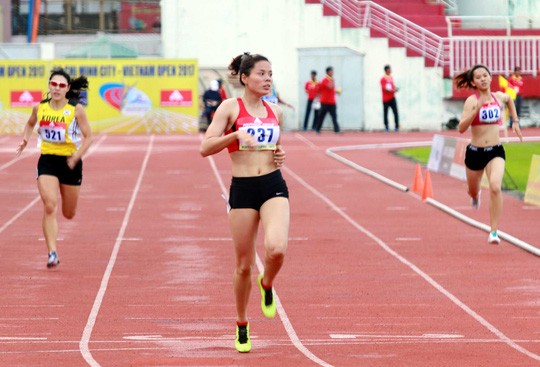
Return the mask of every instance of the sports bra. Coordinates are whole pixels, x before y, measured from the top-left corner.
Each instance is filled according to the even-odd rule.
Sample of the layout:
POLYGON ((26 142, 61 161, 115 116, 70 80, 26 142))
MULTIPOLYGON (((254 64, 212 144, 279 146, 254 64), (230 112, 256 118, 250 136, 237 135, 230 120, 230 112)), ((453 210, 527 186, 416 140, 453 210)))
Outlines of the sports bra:
POLYGON ((249 114, 241 98, 237 98, 239 106, 239 114, 232 126, 226 133, 226 135, 237 131, 244 131, 253 135, 256 141, 255 147, 249 147, 238 140, 237 140, 230 144, 227 148, 230 153, 240 150, 275 150, 280 136, 280 129, 279 122, 270 106, 264 100, 262 102, 266 109, 267 113, 267 117, 254 117, 249 114))
MULTIPOLYGON (((491 95, 494 101, 488 102, 483 104, 480 109, 478 113, 475 117, 472 123, 472 126, 483 125, 495 124, 502 125, 502 112, 500 104, 498 100, 492 92, 491 95)), ((479 94, 476 94, 476 97, 479 98, 479 94)))

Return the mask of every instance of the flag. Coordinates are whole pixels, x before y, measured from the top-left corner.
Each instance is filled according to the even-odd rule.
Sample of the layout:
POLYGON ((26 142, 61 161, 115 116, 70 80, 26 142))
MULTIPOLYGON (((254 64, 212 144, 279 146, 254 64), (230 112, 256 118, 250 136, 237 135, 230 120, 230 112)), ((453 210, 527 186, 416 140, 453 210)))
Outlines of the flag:
POLYGON ((507 79, 500 75, 499 76, 499 86, 500 90, 507 94, 514 100, 516 99, 516 92, 511 86, 510 87, 507 79))

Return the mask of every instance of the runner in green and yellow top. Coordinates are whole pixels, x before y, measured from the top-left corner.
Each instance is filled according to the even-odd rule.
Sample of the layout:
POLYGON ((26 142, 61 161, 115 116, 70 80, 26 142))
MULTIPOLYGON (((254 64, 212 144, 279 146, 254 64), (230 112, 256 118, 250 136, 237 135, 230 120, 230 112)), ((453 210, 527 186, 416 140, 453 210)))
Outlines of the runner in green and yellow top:
POLYGON ((76 212, 82 178, 82 157, 91 145, 92 135, 89 123, 82 104, 79 102, 80 92, 88 88, 87 78, 83 76, 73 79, 62 69, 54 69, 51 73, 49 80, 49 91, 47 97, 32 109, 32 113, 24 129, 23 139, 17 149, 17 155, 21 154, 25 148, 36 124, 39 124, 38 133, 38 146, 41 152, 37 167, 37 178, 38 188, 44 207, 42 225, 45 239, 48 250, 48 258, 47 267, 51 268, 58 265, 57 244, 58 225, 57 220, 58 196, 59 191, 62 201, 62 212, 65 218, 72 219, 76 212))

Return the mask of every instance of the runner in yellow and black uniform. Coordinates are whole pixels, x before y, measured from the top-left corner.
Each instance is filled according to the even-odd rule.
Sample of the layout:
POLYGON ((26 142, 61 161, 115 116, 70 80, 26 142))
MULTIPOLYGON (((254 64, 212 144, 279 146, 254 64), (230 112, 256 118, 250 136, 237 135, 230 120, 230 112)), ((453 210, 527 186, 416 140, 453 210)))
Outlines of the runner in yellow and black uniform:
POLYGON ((56 217, 59 191, 62 199, 62 213, 67 219, 71 219, 75 216, 82 179, 82 157, 91 145, 92 139, 92 133, 83 106, 79 102, 80 92, 88 87, 88 80, 83 76, 73 80, 63 69, 54 69, 49 79, 49 88, 48 97, 33 108, 32 113, 24 129, 23 140, 19 145, 17 151, 18 156, 24 150, 36 124, 39 123, 38 134, 38 146, 41 152, 37 168, 37 179, 39 192, 44 205, 43 220, 43 228, 45 240, 48 248, 48 259, 47 266, 51 268, 59 264, 56 246, 58 230, 58 225, 56 217))

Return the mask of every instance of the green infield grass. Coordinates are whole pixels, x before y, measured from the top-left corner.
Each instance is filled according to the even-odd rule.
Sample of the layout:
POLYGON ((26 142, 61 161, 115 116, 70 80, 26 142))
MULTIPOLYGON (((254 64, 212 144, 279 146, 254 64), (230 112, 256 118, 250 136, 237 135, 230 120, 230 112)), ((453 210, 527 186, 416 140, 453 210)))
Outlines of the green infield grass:
MULTIPOLYGON (((515 190, 523 194, 525 193, 530 168, 532 156, 534 154, 540 155, 540 143, 528 142, 526 143, 504 143, 506 155, 506 170, 505 181, 508 189, 513 189, 513 182, 516 186, 515 190)), ((429 158, 431 147, 419 147, 417 148, 409 148, 396 151, 397 155, 410 159, 423 165, 427 165, 429 158)))

